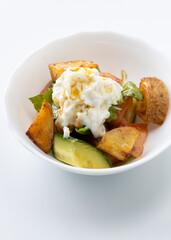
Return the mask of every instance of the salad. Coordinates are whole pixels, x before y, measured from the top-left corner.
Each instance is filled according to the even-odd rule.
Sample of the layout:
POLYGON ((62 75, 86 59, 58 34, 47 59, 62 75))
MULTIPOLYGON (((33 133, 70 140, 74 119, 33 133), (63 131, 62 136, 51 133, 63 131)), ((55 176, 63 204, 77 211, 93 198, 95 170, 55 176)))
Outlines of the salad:
POLYGON ((42 91, 36 96, 29 98, 38 113, 36 118, 28 129, 26 135, 44 152, 48 154, 51 150, 55 158, 62 162, 76 167, 89 168, 108 168, 117 166, 124 163, 130 159, 140 157, 143 151, 144 145, 148 135, 148 124, 156 124, 160 126, 165 120, 167 114, 169 103, 169 97, 167 88, 161 80, 155 77, 148 77, 141 79, 139 87, 132 82, 127 80, 127 75, 125 71, 121 71, 121 79, 109 73, 105 73, 101 72, 98 65, 90 61, 78 60, 74 61, 50 64, 49 68, 52 80, 48 82, 42 91), (145 122, 142 123, 134 123, 137 115, 145 122))

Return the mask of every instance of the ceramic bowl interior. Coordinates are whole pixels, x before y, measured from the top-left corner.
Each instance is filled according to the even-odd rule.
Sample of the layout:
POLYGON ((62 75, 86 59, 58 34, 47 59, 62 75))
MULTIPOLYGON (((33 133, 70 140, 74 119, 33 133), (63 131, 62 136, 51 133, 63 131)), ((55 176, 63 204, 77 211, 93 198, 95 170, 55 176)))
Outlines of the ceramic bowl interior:
POLYGON ((146 77, 155 76, 163 80, 171 93, 171 83, 170 79, 171 73, 171 68, 169 60, 159 52, 147 44, 139 40, 125 36, 110 32, 90 32, 88 33, 79 33, 52 41, 41 48, 35 51, 27 57, 13 73, 8 85, 5 96, 6 114, 8 122, 17 139, 29 150, 41 158, 61 168, 75 173, 95 175, 103 175, 112 174, 124 171, 142 164, 151 159, 164 150, 171 142, 170 134, 171 130, 171 119, 170 108, 165 123, 160 127, 149 127, 149 135, 144 147, 144 151, 142 156, 122 166, 109 169, 86 169, 76 168, 65 164, 57 160, 51 155, 46 155, 36 146, 29 140, 25 133, 28 128, 37 114, 28 98, 38 94, 50 78, 50 74, 48 68, 48 64, 58 62, 80 59, 90 60, 99 64, 101 71, 113 73, 120 78, 121 70, 126 70, 129 80, 139 84, 141 78, 146 77))

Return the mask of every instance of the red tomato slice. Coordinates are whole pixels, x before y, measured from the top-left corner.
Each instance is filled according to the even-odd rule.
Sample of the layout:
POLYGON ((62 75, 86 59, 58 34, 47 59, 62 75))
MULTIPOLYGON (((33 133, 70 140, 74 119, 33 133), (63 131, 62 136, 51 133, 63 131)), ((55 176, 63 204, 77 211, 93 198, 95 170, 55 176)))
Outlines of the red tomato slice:
POLYGON ((109 73, 104 73, 100 72, 99 75, 106 78, 110 78, 118 83, 120 83, 122 80, 113 75, 109 73))
POLYGON ((125 121, 124 116, 126 112, 126 111, 133 103, 133 98, 131 97, 127 97, 124 99, 124 103, 121 105, 116 106, 120 108, 123 110, 118 111, 117 115, 117 119, 112 121, 108 123, 107 124, 110 130, 111 129, 116 128, 122 126, 126 124, 126 119, 125 121))
POLYGON ((41 91, 40 94, 42 94, 46 92, 50 86, 50 85, 52 81, 53 80, 50 80, 41 91))

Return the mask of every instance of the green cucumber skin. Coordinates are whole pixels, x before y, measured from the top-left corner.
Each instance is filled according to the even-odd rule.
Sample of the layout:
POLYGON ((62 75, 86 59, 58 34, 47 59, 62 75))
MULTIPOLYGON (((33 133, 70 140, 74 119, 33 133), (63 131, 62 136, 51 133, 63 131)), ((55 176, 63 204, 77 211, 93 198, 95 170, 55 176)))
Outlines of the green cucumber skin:
POLYGON ((98 149, 90 144, 79 139, 73 138, 71 137, 67 139, 63 138, 62 134, 59 133, 54 135, 53 153, 55 158, 65 163, 76 167, 87 168, 108 168, 112 167, 111 160, 98 149), (87 152, 87 159, 85 158, 86 154, 85 152, 87 152), (95 165, 98 167, 90 167, 95 165), (92 159, 91 160, 90 155, 92 155, 92 159), (85 166, 86 162, 88 165, 85 166))

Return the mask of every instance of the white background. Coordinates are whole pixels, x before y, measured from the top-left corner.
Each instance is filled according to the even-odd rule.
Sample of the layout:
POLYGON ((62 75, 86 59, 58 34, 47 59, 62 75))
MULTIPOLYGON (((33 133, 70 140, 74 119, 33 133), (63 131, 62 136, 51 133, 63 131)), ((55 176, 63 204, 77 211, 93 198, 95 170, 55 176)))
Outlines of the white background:
POLYGON ((131 35, 145 40, 166 53, 171 55, 171 8, 170 1, 152 1, 148 0, 138 1, 129 0, 111 1, 107 0, 103 1, 92 0, 78 1, 74 0, 54 1, 37 1, 33 0, 27 1, 18 0, 12 1, 0 0, 0 91, 0 107, 1 111, 0 118, 0 240, 48 240, 107 239, 127 240, 131 239, 146 240, 160 239, 171 240, 171 147, 156 158, 140 167, 118 175, 97 177, 83 176, 65 172, 35 157, 21 146, 16 140, 6 125, 3 110, 3 95, 6 84, 12 71, 28 53, 50 40, 71 33, 86 30, 110 30, 131 35))

